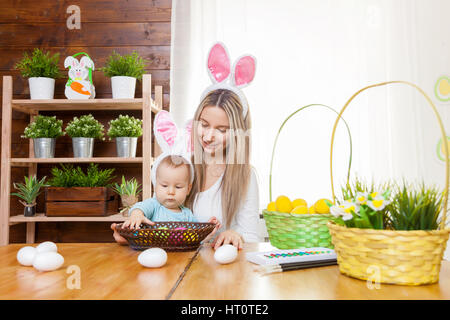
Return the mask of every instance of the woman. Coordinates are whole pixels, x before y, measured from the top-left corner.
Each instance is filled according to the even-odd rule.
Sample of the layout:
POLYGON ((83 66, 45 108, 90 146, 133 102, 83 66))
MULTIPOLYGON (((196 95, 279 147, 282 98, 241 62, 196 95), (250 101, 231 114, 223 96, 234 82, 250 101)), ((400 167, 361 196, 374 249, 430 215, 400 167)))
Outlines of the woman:
POLYGON ((220 234, 216 237, 214 247, 216 249, 223 244, 231 244, 241 249, 244 242, 258 242, 259 191, 256 175, 249 162, 250 152, 250 133, 251 125, 250 116, 248 110, 244 118, 242 105, 238 96, 230 90, 224 89, 217 89, 207 94, 200 104, 195 114, 193 123, 192 138, 194 149, 193 159, 195 174, 192 190, 185 204, 190 207, 199 221, 206 221, 215 215, 224 227, 219 230, 220 234))
MULTIPOLYGON (((231 244, 242 250, 244 242, 258 242, 259 191, 256 175, 249 162, 251 142, 251 124, 247 100, 241 90, 253 81, 256 67, 255 57, 248 55, 241 56, 233 65, 232 70, 227 48, 221 43, 216 43, 211 47, 207 61, 208 71, 213 84, 207 88, 202 95, 201 102, 194 115, 191 136, 191 143, 195 176, 191 192, 186 201, 186 206, 192 210, 197 220, 205 222, 214 216, 221 222, 223 226, 214 240, 214 250, 224 244, 231 244)), ((121 243, 127 242, 115 230, 115 224, 112 224, 115 240, 121 243)))
MULTIPOLYGON (((259 190, 255 170, 249 165, 251 139, 250 134, 251 124, 249 112, 247 111, 244 118, 242 105, 238 96, 230 90, 224 89, 218 89, 207 94, 198 107, 194 117, 192 134, 193 152, 193 159, 195 176, 191 192, 186 201, 186 206, 192 210, 196 218, 201 222, 207 222, 212 216, 216 216, 223 226, 218 232, 214 242, 214 250, 224 244, 231 244, 242 250, 244 242, 258 242, 259 190)), ((114 237, 117 242, 124 244, 128 242, 115 231, 116 223, 110 226, 114 231, 114 237)))

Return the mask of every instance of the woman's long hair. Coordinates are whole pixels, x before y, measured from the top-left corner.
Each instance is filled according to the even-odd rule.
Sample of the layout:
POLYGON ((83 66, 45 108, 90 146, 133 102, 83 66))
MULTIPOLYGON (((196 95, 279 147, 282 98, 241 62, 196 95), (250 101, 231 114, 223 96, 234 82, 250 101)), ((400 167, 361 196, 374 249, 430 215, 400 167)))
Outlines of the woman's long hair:
POLYGON ((222 89, 218 89, 209 93, 202 101, 198 107, 193 119, 192 134, 192 139, 194 152, 192 162, 194 165, 195 176, 191 192, 186 201, 186 206, 192 209, 197 196, 204 186, 206 171, 205 155, 202 146, 198 140, 198 131, 197 127, 200 120, 200 116, 204 108, 208 106, 214 106, 222 108, 228 116, 230 128, 227 133, 227 145, 225 151, 225 161, 226 165, 221 184, 222 213, 226 228, 229 228, 233 219, 243 203, 246 197, 250 178, 251 169, 249 161, 251 145, 251 138, 250 134, 251 124, 249 110, 244 120, 242 113, 242 105, 237 95, 230 90, 222 89))

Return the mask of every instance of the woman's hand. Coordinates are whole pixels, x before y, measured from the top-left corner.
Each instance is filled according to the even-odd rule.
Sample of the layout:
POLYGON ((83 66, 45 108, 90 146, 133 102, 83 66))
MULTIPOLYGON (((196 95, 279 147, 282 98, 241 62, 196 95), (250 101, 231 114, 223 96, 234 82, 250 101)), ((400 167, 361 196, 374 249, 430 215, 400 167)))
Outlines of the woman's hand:
POLYGON ((221 246, 225 244, 231 244, 236 247, 240 250, 243 248, 243 244, 244 242, 240 234, 230 229, 220 233, 216 238, 215 242, 213 243, 214 249, 215 250, 219 248, 221 246))
POLYGON ((125 221, 122 226, 124 228, 136 229, 139 228, 142 223, 145 223, 150 225, 154 225, 155 223, 145 217, 144 213, 140 210, 138 209, 134 209, 136 210, 133 210, 128 220, 125 221))
POLYGON ((216 225, 212 232, 202 241, 205 242, 205 243, 209 241, 213 236, 221 227, 222 226, 219 220, 214 216, 208 220, 208 223, 212 223, 216 225))

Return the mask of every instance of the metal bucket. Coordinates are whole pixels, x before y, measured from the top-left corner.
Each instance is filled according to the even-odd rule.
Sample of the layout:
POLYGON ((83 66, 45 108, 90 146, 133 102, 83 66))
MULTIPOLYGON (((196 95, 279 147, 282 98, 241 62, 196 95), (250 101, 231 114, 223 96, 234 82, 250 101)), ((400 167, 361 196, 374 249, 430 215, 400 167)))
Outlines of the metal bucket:
POLYGON ((33 140, 34 148, 34 152, 35 158, 54 158, 55 148, 55 144, 56 138, 36 138, 34 139, 33 140))
POLYGON ((78 138, 72 138, 73 152, 75 158, 86 158, 93 157, 94 138, 76 137, 78 138))
POLYGON ((116 144, 117 156, 120 157, 125 157, 132 158, 136 157, 137 141, 138 137, 116 137, 116 144))

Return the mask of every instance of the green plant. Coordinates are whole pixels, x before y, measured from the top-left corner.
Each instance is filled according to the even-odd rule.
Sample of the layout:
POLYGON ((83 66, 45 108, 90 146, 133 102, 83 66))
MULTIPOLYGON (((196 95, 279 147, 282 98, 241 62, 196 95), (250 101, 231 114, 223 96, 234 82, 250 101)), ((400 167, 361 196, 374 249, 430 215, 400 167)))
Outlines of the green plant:
POLYGON ((46 177, 44 176, 39 182, 35 176, 31 177, 25 177, 25 183, 13 183, 14 188, 19 191, 16 193, 11 193, 11 195, 17 196, 25 201, 25 203, 21 201, 22 204, 34 205, 37 197, 41 192, 40 191, 41 187, 46 187, 45 181, 46 177))
POLYGON ((108 130, 107 134, 110 138, 121 137, 138 137, 143 134, 142 125, 142 120, 131 117, 127 115, 123 116, 124 115, 119 115, 119 117, 109 122, 110 126, 109 130, 108 130))
POLYGON ((39 115, 35 117, 34 121, 27 126, 24 131, 24 135, 22 135, 22 138, 57 138, 64 135, 62 128, 63 120, 57 120, 55 116, 47 116, 39 115))
POLYGON ((436 230, 439 226, 439 215, 442 209, 443 196, 443 192, 440 192, 436 187, 427 188, 423 182, 417 189, 403 182, 402 186, 397 188, 397 191, 393 198, 393 202, 389 207, 389 223, 393 230, 436 230))
POLYGON ((348 184, 341 188, 343 197, 343 201, 338 201, 337 205, 329 204, 331 214, 337 218, 338 223, 351 228, 359 228, 384 229, 388 227, 387 221, 388 219, 388 206, 391 202, 390 198, 391 194, 392 182, 377 185, 373 182, 369 184, 357 178, 356 178, 352 185, 348 184))
POLYGON ((66 127, 65 131, 67 135, 73 138, 76 137, 95 138, 104 139, 104 126, 98 121, 90 114, 88 115, 84 115, 79 118, 75 116, 72 121, 70 121, 66 127))
POLYGON ((49 51, 45 53, 41 50, 39 48, 35 48, 31 56, 26 52, 24 52, 23 58, 16 64, 14 68, 19 70, 24 78, 39 77, 46 77, 55 79, 63 77, 62 73, 59 71, 58 64, 60 55, 57 53, 51 56, 49 51))
POLYGON ((107 60, 105 67, 99 69, 104 72, 107 77, 120 76, 126 76, 133 77, 139 80, 141 80, 144 73, 146 65, 144 59, 140 57, 136 51, 134 51, 130 54, 121 55, 114 50, 107 60))
POLYGON ((61 169, 54 167, 51 170, 52 176, 48 183, 51 187, 110 187, 110 180, 114 178, 112 175, 115 169, 114 168, 110 169, 99 170, 97 164, 90 163, 85 174, 80 166, 75 168, 70 164, 67 165, 61 164, 61 169))
POLYGON ((122 176, 122 182, 120 185, 116 183, 112 186, 113 190, 121 196, 125 195, 132 196, 137 196, 142 190, 140 189, 140 185, 135 178, 134 178, 130 180, 126 181, 124 176, 122 176))

